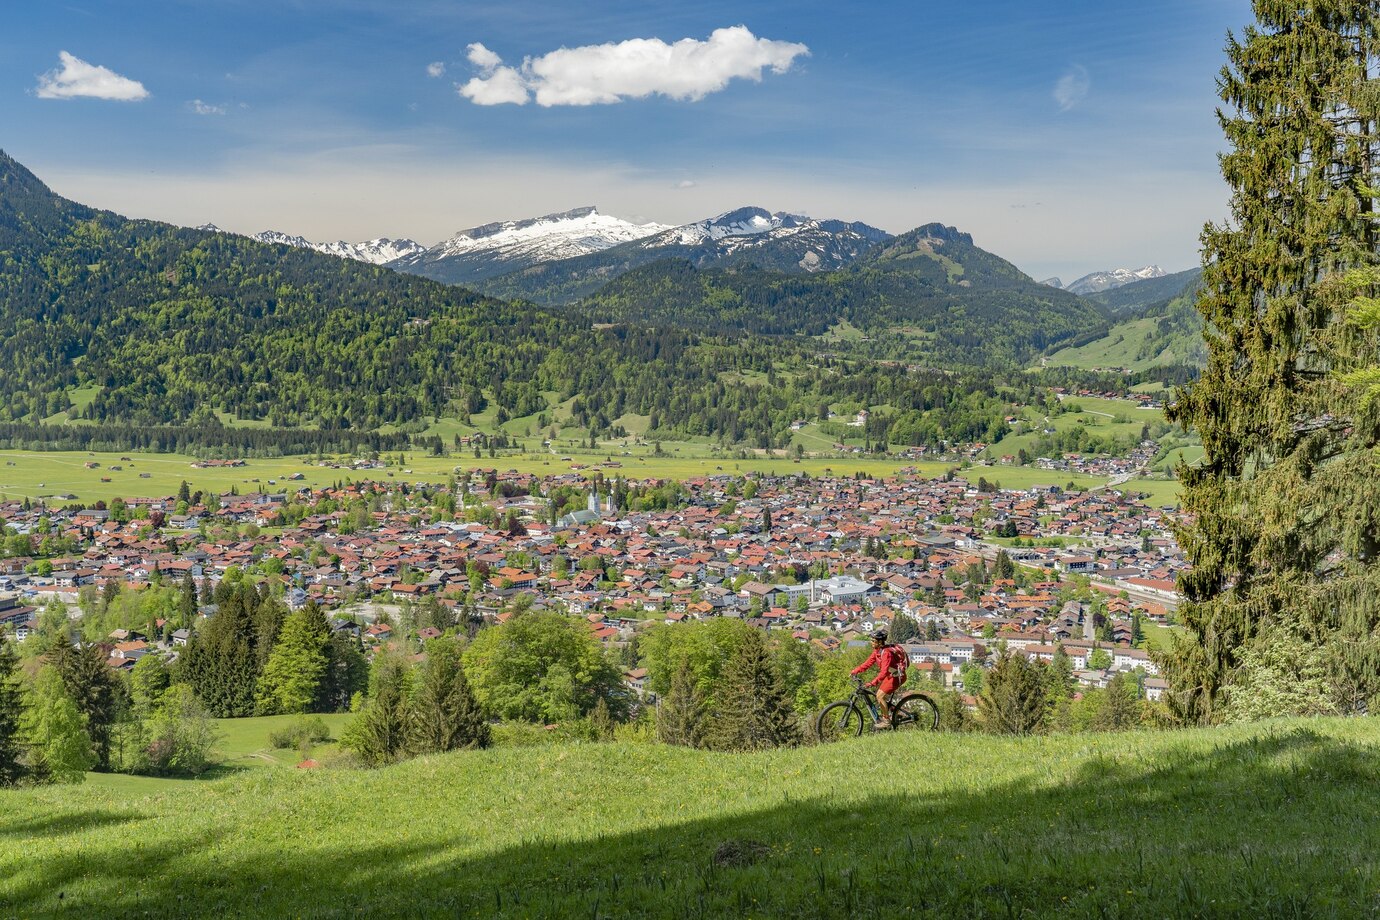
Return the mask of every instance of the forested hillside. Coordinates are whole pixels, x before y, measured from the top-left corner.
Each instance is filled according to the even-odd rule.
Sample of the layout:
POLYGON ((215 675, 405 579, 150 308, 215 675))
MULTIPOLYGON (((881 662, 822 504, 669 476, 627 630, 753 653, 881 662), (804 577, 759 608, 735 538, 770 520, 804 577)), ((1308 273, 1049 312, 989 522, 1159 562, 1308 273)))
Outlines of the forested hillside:
POLYGON ((809 344, 742 335, 742 328, 719 322, 706 331, 636 321, 596 329, 584 313, 511 304, 362 263, 234 236, 132 220, 60 199, 15 161, 0 154, 0 347, 8 361, 0 381, 0 422, 23 422, 27 439, 42 420, 62 414, 65 421, 207 430, 222 426, 217 413, 282 428, 357 429, 415 425, 421 417, 464 417, 496 403, 503 417, 533 415, 573 399, 575 422, 596 432, 613 430, 624 415, 646 416, 651 430, 769 447, 787 443, 792 420, 827 415, 829 403, 846 398, 894 409, 873 434, 880 439, 893 422, 912 439, 1000 432, 1005 402, 989 379, 871 367, 866 372, 809 344))
MULTIPOLYGON (((1195 305, 1199 290, 1201 274, 1197 270, 1181 274, 1188 277, 1188 283, 1167 298, 1145 300, 1161 293, 1152 287, 1133 297, 1128 296, 1118 303, 1118 317, 1103 336, 1089 342, 1059 350, 1048 358, 1046 364, 1090 368, 1123 368, 1133 371, 1179 366, 1196 369, 1205 366, 1207 354, 1203 338, 1203 320, 1195 305)), ((1155 279, 1126 287, 1153 285, 1166 279, 1155 279)), ((1089 298, 1093 299, 1119 293, 1122 288, 1089 298)))
POLYGON ((745 330, 759 333, 821 335, 842 322, 870 334, 892 333, 905 338, 907 346, 899 356, 952 367, 1028 361, 1052 345, 1100 337, 1108 329, 1105 317, 1096 305, 1071 294, 1035 282, 1011 264, 975 246, 969 235, 934 223, 901 235, 844 270, 814 275, 793 275, 753 268, 699 270, 687 261, 663 261, 628 272, 585 299, 581 305, 596 318, 611 321, 673 322, 716 331, 745 330))

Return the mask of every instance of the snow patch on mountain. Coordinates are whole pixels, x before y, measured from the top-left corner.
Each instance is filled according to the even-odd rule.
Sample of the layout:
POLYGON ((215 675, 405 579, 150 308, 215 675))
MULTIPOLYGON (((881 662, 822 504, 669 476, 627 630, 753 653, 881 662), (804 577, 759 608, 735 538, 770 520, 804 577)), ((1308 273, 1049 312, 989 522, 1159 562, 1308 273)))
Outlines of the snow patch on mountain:
POLYGON ((1063 288, 1074 294, 1087 294, 1098 293, 1116 288, 1132 282, 1163 277, 1168 274, 1157 265, 1152 265, 1137 269, 1119 269, 1091 273, 1082 277, 1063 288))
POLYGON ((479 253, 492 253, 506 260, 534 263, 574 257, 610 248, 616 245, 650 236, 668 229, 666 225, 653 223, 638 224, 599 213, 595 207, 589 206, 529 219, 495 222, 464 230, 430 248, 415 261, 430 262, 479 253))
POLYGON ((745 207, 704 220, 668 229, 637 243, 641 248, 692 247, 712 251, 716 258, 731 256, 739 252, 789 241, 799 254, 798 266, 807 271, 832 269, 851 261, 872 245, 890 239, 890 234, 862 223, 815 219, 807 216, 785 212, 769 212, 759 207, 745 207))
POLYGON ((270 230, 255 234, 251 237, 261 242, 297 247, 377 265, 383 265, 424 251, 425 247, 411 240, 382 238, 358 243, 339 241, 328 243, 318 243, 310 241, 303 237, 270 230))

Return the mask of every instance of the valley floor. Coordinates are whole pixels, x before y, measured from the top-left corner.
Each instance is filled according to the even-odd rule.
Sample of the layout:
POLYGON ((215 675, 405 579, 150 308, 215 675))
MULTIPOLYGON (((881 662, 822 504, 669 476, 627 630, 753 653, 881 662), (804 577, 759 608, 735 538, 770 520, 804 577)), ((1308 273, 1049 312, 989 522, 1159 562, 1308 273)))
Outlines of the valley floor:
POLYGON ((933 913, 943 916, 1359 916, 1380 911, 1380 822, 1370 800, 1380 778, 1380 719, 1331 719, 1219 729, 1015 739, 949 734, 868 738, 829 747, 744 755, 713 754, 653 745, 597 744, 498 749, 427 758, 379 771, 269 769, 246 771, 219 781, 114 789, 93 785, 0 793, 0 916, 297 917, 892 917, 933 913))

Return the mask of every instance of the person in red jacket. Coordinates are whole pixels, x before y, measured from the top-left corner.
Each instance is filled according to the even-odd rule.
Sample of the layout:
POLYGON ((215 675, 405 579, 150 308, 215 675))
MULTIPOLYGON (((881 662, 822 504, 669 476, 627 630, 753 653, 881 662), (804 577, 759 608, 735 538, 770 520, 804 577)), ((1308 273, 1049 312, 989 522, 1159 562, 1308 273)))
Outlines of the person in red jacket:
POLYGON ((905 669, 902 663, 906 652, 898 646, 888 644, 888 632, 884 629, 878 629, 872 635, 872 652, 865 661, 850 673, 856 677, 874 666, 878 666, 878 675, 867 685, 877 688, 876 696, 881 716, 876 727, 882 730, 891 726, 891 701, 895 693, 906 681, 905 669))

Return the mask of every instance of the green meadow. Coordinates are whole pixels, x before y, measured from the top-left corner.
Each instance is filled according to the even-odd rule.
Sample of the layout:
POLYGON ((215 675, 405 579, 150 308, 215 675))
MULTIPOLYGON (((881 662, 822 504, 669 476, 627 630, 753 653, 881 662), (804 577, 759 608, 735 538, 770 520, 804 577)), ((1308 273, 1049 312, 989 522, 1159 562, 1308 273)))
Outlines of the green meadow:
POLYGON ((244 467, 201 469, 193 468, 194 457, 139 452, 33 451, 0 451, 0 498, 56 499, 65 495, 86 502, 124 497, 162 497, 176 494, 184 479, 194 491, 226 492, 234 488, 242 493, 327 485, 348 480, 444 482, 454 470, 497 469, 551 475, 574 471, 589 473, 598 467, 609 477, 620 474, 632 478, 684 479, 707 475, 773 472, 782 475, 801 472, 814 476, 839 475, 889 476, 912 466, 925 477, 939 476, 953 464, 865 458, 806 458, 798 461, 786 456, 758 456, 747 459, 708 456, 704 448, 679 450, 680 445, 670 445, 662 457, 645 452, 628 455, 610 451, 484 456, 429 457, 407 452, 404 463, 390 462, 385 469, 357 470, 319 466, 315 457, 249 458, 244 467), (291 482, 287 477, 301 473, 303 479, 291 482))
POLYGON ((0 792, 0 916, 99 917, 886 918, 927 915, 961 917, 1354 917, 1380 911, 1380 819, 1369 803, 1380 777, 1380 720, 1331 719, 1164 732, 1012 738, 957 734, 875 736, 828 746, 750 754, 718 754, 646 744, 558 744, 431 756, 377 771, 248 769, 211 782, 156 781, 113 788, 98 784, 0 792))

